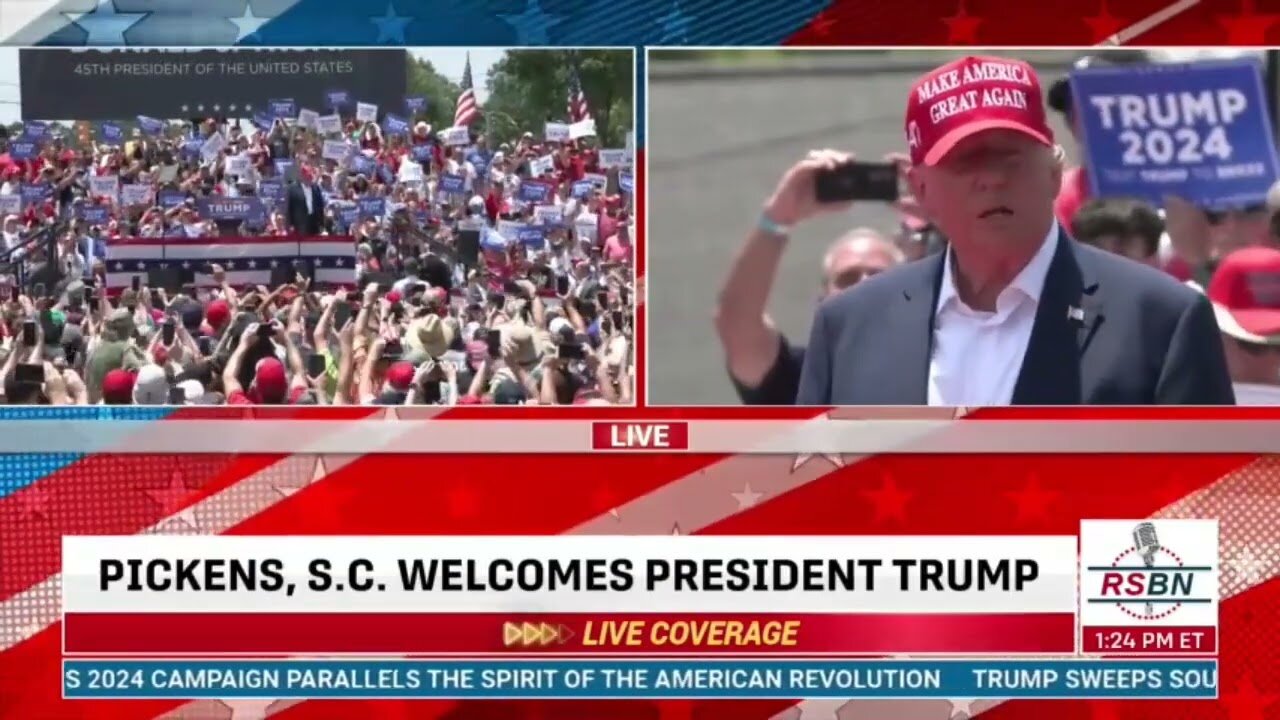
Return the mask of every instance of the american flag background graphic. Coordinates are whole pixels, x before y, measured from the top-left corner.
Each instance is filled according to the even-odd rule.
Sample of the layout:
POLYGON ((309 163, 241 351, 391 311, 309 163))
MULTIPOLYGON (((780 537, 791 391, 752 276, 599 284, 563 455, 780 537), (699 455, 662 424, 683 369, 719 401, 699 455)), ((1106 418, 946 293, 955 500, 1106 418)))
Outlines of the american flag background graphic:
POLYGON ((465 63, 461 84, 461 91, 457 99, 453 126, 458 127, 468 126, 478 118, 481 113, 475 96, 473 79, 469 53, 465 63))
MULTIPOLYGON (((1254 455, 805 455, 488 455, 294 454, 283 448, 277 453, 196 455, 5 455, 0 508, 0 718, 189 718, 193 719, 322 718, 754 718, 870 720, 983 718, 1272 720, 1280 710, 1275 688, 1280 670, 1280 531, 1280 458, 1254 455), (919 700, 915 701, 650 701, 602 702, 297 701, 293 700, 71 702, 60 700, 59 552, 61 535, 109 533, 303 535, 332 534, 660 534, 1003 535, 1076 534, 1081 518, 1214 518, 1221 520, 1222 606, 1221 697, 1216 702, 919 700)), ((176 411, 84 408, 83 417, 147 420, 151 426, 201 418, 243 422, 329 418, 391 424, 407 435, 431 433, 439 424, 479 418, 581 419, 597 418, 710 419, 743 418, 733 410, 596 410, 357 408, 193 408, 176 411)), ((1033 417, 1124 418, 1133 410, 1066 411, 913 409, 827 410, 814 408, 759 411, 802 428, 831 419, 909 418, 961 423, 1033 417)), ((1234 410, 1187 410, 1182 420, 1238 418, 1234 410)), ((54 414, 42 409, 11 409, 5 416, 46 423, 54 414)), ((319 443, 330 426, 350 431, 346 422, 312 422, 319 443)), ((1258 418, 1280 419, 1280 411, 1258 409, 1258 418)))

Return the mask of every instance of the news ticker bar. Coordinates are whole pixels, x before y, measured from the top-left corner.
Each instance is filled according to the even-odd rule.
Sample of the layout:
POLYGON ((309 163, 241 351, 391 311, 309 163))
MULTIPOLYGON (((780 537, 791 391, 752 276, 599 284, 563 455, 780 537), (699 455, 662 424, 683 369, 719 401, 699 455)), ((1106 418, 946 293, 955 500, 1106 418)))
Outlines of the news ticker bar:
POLYGON ((945 453, 950 454, 1134 453, 1149 454, 1213 453, 1280 453, 1280 421, 1162 420, 846 420, 825 418, 810 420, 605 421, 532 419, 526 420, 257 420, 251 421, 176 419, 150 421, 0 420, 0 452, 148 454, 179 453, 275 453, 396 454, 516 454, 688 452, 692 453, 797 454, 945 453))
POLYGON ((313 698, 346 699, 760 699, 831 698, 847 699, 994 698, 1086 699, 1095 698, 1171 699, 1212 699, 1218 697, 1217 661, 1098 660, 816 661, 746 660, 532 661, 351 660, 63 660, 63 694, 65 698, 156 699, 313 698))

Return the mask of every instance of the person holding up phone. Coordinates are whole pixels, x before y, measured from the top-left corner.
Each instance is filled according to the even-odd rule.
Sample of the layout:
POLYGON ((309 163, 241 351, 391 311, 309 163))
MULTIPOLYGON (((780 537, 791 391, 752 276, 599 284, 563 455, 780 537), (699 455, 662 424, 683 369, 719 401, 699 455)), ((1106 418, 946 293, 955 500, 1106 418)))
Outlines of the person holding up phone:
MULTIPOLYGON (((1039 81, 1032 66, 1015 59, 970 56, 954 60, 920 77, 908 94, 903 130, 912 161, 906 176, 913 196, 948 241, 946 252, 905 264, 824 301, 815 315, 796 402, 803 405, 910 405, 965 406, 1115 404, 1235 404, 1213 310, 1206 299, 1160 271, 1076 242, 1055 219, 1054 203, 1061 185, 1064 157, 1047 122, 1039 81)), ((791 226, 827 206, 807 191, 820 173, 836 171, 854 158, 828 149, 811 155, 812 168, 785 181, 759 220, 762 230, 782 240, 791 226)))
MULTIPOLYGON (((728 373, 744 405, 791 405, 797 397, 805 349, 784 337, 767 314, 767 304, 788 239, 768 227, 757 227, 749 234, 739 251, 721 288, 714 323, 725 355, 728 373)), ((891 158, 885 163, 862 166, 848 165, 824 176, 823 163, 812 154, 786 172, 773 196, 765 204, 765 217, 785 217, 792 226, 821 213, 845 210, 862 192, 901 208, 911 200, 897 193, 903 165, 891 158), (870 167, 877 182, 859 182, 870 167), (831 201, 818 202, 820 176, 823 196, 831 201), (892 184, 888 183, 885 169, 892 173, 892 184)), ((822 260, 820 300, 903 262, 902 252, 887 238, 872 228, 856 228, 834 241, 822 260)))

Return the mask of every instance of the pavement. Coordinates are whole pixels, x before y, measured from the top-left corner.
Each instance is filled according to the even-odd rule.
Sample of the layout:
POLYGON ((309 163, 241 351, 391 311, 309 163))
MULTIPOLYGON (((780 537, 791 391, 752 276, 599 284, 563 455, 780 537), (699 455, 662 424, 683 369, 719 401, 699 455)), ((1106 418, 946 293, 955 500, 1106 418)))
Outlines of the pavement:
MULTIPOLYGON (((828 59, 813 73, 793 66, 788 73, 754 66, 686 68, 683 73, 651 63, 646 143, 649 160, 647 245, 648 397, 651 404, 732 405, 738 401, 724 369, 724 359, 712 322, 718 290, 733 254, 757 220, 761 205, 786 169, 815 148, 837 148, 875 159, 904 149, 902 124, 907 90, 920 73, 958 55, 955 51, 938 51, 930 58, 916 51, 908 62, 892 53, 841 53, 828 59)), ((888 232, 897 227, 898 215, 885 205, 860 204, 847 213, 816 218, 795 229, 770 296, 769 312, 780 330, 795 343, 805 343, 818 298, 821 258, 830 243, 852 228, 866 225, 888 232)), ((1033 62, 1046 84, 1065 73, 1075 55, 1058 51, 1027 51, 1006 53, 1033 62)), ((1056 124, 1059 141, 1070 140, 1064 126, 1056 124)))

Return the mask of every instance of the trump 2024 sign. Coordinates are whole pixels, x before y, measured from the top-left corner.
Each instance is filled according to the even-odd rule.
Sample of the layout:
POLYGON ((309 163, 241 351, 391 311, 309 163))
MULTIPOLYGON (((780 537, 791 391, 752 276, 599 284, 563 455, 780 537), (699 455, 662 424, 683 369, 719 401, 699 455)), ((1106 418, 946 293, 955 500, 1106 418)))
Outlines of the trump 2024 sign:
POLYGON ((1177 196, 1207 208, 1231 208, 1261 203, 1280 172, 1258 64, 1252 61, 1216 61, 1171 65, 1145 65, 1080 69, 1072 73, 1071 83, 1087 153, 1089 174, 1096 197, 1138 197, 1163 206, 1163 196, 1177 196))

